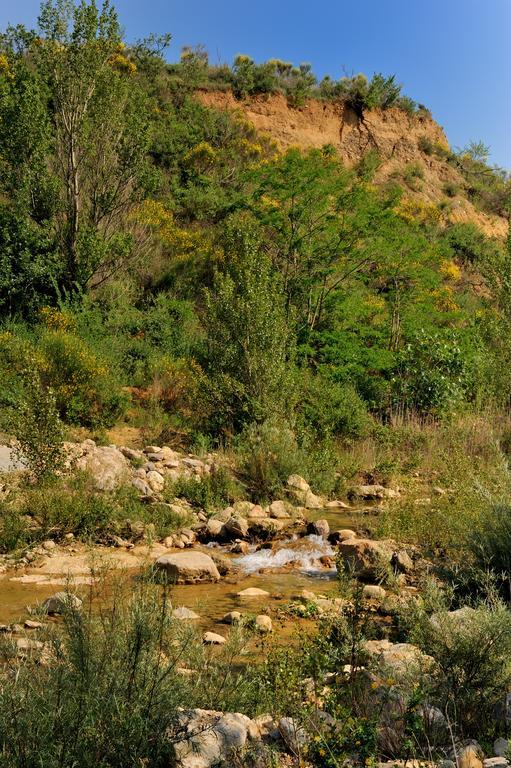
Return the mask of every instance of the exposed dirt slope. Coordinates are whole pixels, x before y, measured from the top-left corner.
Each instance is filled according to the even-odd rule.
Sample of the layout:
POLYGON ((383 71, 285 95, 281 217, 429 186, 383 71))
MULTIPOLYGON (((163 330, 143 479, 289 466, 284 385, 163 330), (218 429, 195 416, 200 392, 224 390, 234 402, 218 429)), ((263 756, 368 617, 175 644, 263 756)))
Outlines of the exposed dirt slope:
POLYGON ((443 129, 430 117, 419 115, 409 116, 400 109, 375 110, 368 113, 361 124, 353 111, 341 104, 310 100, 302 108, 291 108, 283 95, 262 96, 238 102, 230 92, 198 92, 197 97, 205 104, 214 108, 238 110, 259 130, 268 133, 281 147, 298 146, 304 148, 320 147, 330 143, 337 148, 347 165, 353 166, 372 148, 378 151, 382 162, 375 176, 376 182, 384 182, 394 175, 406 187, 408 197, 417 198, 436 204, 447 200, 446 217, 451 221, 473 221, 488 235, 501 238, 507 235, 507 224, 504 219, 478 211, 463 194, 464 180, 460 173, 443 159, 433 154, 427 154, 419 149, 419 142, 424 136, 434 145, 449 146, 443 129), (407 188, 400 178, 403 169, 412 164, 419 164, 423 170, 423 178, 414 180, 415 189, 407 188), (445 184, 455 185, 461 191, 453 198, 448 198, 443 188, 445 184))

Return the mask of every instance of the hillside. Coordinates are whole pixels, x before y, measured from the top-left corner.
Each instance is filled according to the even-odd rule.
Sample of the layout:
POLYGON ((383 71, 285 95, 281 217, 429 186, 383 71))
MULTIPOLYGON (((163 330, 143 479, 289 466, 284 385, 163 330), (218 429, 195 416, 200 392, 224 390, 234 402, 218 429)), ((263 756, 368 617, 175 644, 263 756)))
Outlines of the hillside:
POLYGON ((504 218, 478 210, 466 195, 466 181, 461 172, 440 155, 422 150, 420 145, 450 151, 445 131, 425 111, 411 115, 398 107, 371 110, 360 120, 352 109, 344 102, 332 102, 310 99, 301 107, 291 107, 283 94, 265 94, 238 101, 230 91, 199 91, 197 96, 204 105, 220 109, 241 111, 257 130, 269 134, 281 148, 296 146, 306 149, 319 148, 329 144, 335 147, 346 164, 352 168, 372 149, 379 154, 380 164, 375 173, 375 181, 380 184, 392 180, 401 181, 404 168, 417 165, 423 170, 423 178, 417 178, 413 188, 406 188, 407 196, 446 206, 445 217, 448 222, 474 222, 487 236, 502 238, 507 234, 507 223, 504 218), (451 197, 445 193, 446 188, 457 193, 451 197))

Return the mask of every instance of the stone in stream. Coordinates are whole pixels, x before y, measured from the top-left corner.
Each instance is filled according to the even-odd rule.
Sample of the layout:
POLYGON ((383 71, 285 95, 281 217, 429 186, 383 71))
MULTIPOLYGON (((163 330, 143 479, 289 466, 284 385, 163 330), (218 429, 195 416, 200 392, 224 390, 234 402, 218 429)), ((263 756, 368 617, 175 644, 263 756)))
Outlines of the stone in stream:
POLYGON ((340 543, 339 548, 340 555, 345 563, 352 571, 355 576, 363 580, 368 580, 377 579, 378 574, 382 567, 390 565, 392 559, 393 551, 390 545, 384 541, 375 541, 368 539, 358 539, 348 538, 340 543))
POLYGON ((269 507, 270 517, 276 519, 289 519, 291 516, 288 511, 285 502, 281 500, 274 500, 269 507))
POLYGON ((315 521, 310 522, 306 531, 310 534, 317 535, 327 539, 330 530, 328 521, 325 519, 320 519, 315 521))
POLYGON ((237 593, 237 596, 243 598, 258 597, 262 597, 269 596, 269 592, 259 588, 252 587, 241 591, 237 593))
POLYGON ((353 538, 353 539, 357 537, 356 532, 351 529, 342 529, 330 532, 328 537, 328 541, 332 544, 336 544, 347 539, 353 538))
POLYGON ((207 521, 206 525, 207 533, 211 537, 216 538, 221 536, 224 528, 224 524, 220 519, 212 518, 207 521))
POLYGON ((222 617, 221 622, 227 624, 239 624, 242 619, 242 614, 238 611, 230 611, 222 617))
POLYGON ((172 612, 172 618, 180 620, 196 620, 200 619, 200 616, 192 610, 184 606, 176 607, 172 612))
POLYGON ((161 556, 155 561, 155 568, 165 572, 170 581, 179 584, 192 584, 202 582, 215 582, 220 580, 220 574, 216 565, 212 558, 208 555, 202 552, 196 551, 189 551, 170 554, 161 556))
POLYGON ((229 534, 237 538, 245 538, 248 534, 249 528, 249 524, 246 518, 242 517, 238 515, 235 515, 228 520, 224 525, 224 531, 229 534))
POLYGON ((207 645, 221 645, 226 643, 227 641, 225 637, 221 635, 214 632, 204 632, 203 639, 203 643, 207 645))
POLYGON ((80 610, 84 602, 77 596, 71 593, 62 591, 54 594, 45 600, 42 605, 43 610, 50 615, 59 614, 63 613, 67 610, 80 610))
POLYGON ((340 500, 332 500, 325 503, 325 508, 330 509, 350 509, 349 505, 344 502, 340 500))

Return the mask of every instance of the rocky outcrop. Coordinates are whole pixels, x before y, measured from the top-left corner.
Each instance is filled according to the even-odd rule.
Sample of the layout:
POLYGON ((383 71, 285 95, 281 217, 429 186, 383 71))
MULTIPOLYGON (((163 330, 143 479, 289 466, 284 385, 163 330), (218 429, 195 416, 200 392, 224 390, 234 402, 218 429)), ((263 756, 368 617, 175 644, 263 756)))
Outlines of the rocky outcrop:
POLYGON ((334 146, 348 167, 354 167, 370 149, 378 151, 380 162, 375 174, 376 183, 385 184, 410 164, 419 164, 423 174, 420 189, 407 189, 407 196, 436 205, 445 199, 444 185, 451 184, 461 191, 450 203, 449 220, 453 222, 472 221, 489 236, 505 238, 509 227, 505 219, 478 211, 463 192, 466 182, 456 167, 446 162, 439 152, 425 153, 420 145, 426 140, 431 146, 449 150, 447 138, 442 128, 425 112, 409 116, 402 109, 394 108, 372 110, 365 115, 363 124, 353 111, 344 104, 311 99, 298 108, 290 107, 283 94, 263 95, 239 101, 229 92, 197 92, 196 98, 208 106, 219 109, 240 111, 255 127, 275 140, 280 147, 322 148, 326 145, 334 146))

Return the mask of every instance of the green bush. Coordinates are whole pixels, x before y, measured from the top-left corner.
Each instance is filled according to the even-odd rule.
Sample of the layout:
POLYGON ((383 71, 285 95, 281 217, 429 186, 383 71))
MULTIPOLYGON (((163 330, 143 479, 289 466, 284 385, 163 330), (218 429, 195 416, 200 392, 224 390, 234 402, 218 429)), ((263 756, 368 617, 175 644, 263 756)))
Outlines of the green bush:
POLYGON ((168 496, 185 498, 193 507, 210 512, 229 505, 236 501, 242 495, 242 491, 231 472, 224 468, 213 466, 210 473, 202 478, 180 478, 171 484, 167 492, 168 496))
POLYGON ((507 597, 511 596, 511 507, 504 504, 494 504, 489 506, 479 525, 470 531, 469 537, 470 545, 476 563, 482 571, 492 571, 502 586, 507 597))
POLYGON ((238 454, 239 458, 238 469, 240 477, 252 499, 256 502, 270 500, 279 496, 289 475, 296 473, 303 473, 305 465, 305 456, 299 447, 295 436, 291 428, 284 422, 273 419, 262 423, 249 425, 240 436, 238 440, 238 454))
POLYGON ((457 613, 441 612, 430 618, 424 614, 417 622, 411 636, 411 641, 418 643, 423 650, 434 658, 439 670, 432 678, 431 700, 436 702, 448 716, 456 731, 464 736, 495 737, 495 711, 502 703, 511 683, 511 613, 503 604, 497 603, 492 605, 483 604, 474 609, 465 607, 457 613))
POLYGON ((54 392, 43 383, 34 363, 29 359, 23 361, 20 375, 21 383, 21 393, 8 410, 3 426, 16 440, 15 454, 37 480, 41 480, 56 473, 62 468, 64 460, 63 442, 64 432, 57 408, 54 392))
POLYGON ((364 403, 352 385, 342 385, 325 378, 319 374, 312 376, 307 376, 304 371, 299 412, 307 428, 311 430, 320 441, 333 436, 352 440, 360 438, 367 434, 370 426, 371 420, 364 403))

